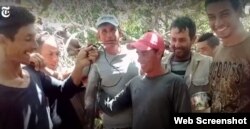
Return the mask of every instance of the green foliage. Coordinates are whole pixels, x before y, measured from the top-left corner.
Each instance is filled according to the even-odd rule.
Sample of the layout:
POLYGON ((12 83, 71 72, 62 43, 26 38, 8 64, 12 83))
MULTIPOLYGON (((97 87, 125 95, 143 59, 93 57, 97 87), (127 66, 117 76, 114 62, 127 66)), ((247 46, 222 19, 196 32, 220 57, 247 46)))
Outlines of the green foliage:
MULTIPOLYGON (((26 6, 31 6, 33 11, 38 13, 39 17, 42 17, 43 21, 49 24, 56 23, 68 27, 71 33, 78 33, 79 31, 83 31, 87 32, 87 36, 81 33, 77 36, 81 41, 84 44, 88 42, 97 42, 96 40, 95 31, 88 29, 95 26, 95 22, 98 17, 103 14, 107 14, 107 13, 116 15, 120 21, 121 27, 128 37, 139 38, 146 30, 155 30, 160 32, 167 38, 169 26, 172 20, 178 16, 183 16, 183 15, 191 17, 196 22, 198 35, 200 33, 211 31, 208 25, 207 19, 204 8, 204 1, 196 0, 83 0, 85 1, 79 0, 52 0, 22 0, 22 3, 26 3, 26 6)), ((246 27, 249 28, 249 16, 243 18, 243 22, 246 27)))

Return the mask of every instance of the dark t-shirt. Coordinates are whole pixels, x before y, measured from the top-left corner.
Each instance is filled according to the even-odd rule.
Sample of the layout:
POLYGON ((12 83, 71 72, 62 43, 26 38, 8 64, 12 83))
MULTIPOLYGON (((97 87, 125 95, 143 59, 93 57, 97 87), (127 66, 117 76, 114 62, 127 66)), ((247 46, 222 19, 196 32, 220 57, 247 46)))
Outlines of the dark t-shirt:
POLYGON ((249 51, 250 45, 250 35, 246 40, 241 43, 234 46, 225 46, 221 45, 217 48, 215 53, 214 60, 211 67, 210 72, 209 82, 210 92, 212 96, 212 101, 211 112, 226 112, 230 113, 235 112, 250 112, 250 49, 249 51))
POLYGON ((151 78, 146 77, 138 76, 134 78, 129 82, 127 87, 112 99, 113 98, 101 91, 99 98, 99 103, 102 110, 108 114, 112 115, 129 107, 132 106, 133 114, 133 129, 165 129, 169 128, 170 124, 171 113, 191 112, 190 98, 187 87, 184 80, 180 77, 172 73, 168 73, 166 74, 151 78))
POLYGON ((47 97, 55 97, 60 95, 64 95, 66 97, 71 97, 78 89, 74 84, 71 78, 69 78, 63 82, 51 77, 45 75, 39 72, 37 72, 27 66, 26 69, 30 75, 30 82, 27 88, 16 88, 0 85, 0 129, 52 129, 52 124, 51 119, 49 113, 48 102, 47 97))

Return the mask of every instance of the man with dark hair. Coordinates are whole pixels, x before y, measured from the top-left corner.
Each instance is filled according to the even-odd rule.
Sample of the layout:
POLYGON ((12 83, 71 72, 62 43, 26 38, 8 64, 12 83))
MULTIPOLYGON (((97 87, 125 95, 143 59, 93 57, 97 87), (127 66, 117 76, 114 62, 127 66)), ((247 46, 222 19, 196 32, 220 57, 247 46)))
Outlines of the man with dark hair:
POLYGON ((240 0, 205 0, 205 7, 210 27, 217 37, 221 40, 222 44, 218 46, 216 50, 214 55, 214 59, 212 64, 210 73, 209 82, 210 91, 212 99, 211 112, 226 112, 230 113, 243 112, 250 112, 250 73, 250 50, 249 52, 250 44, 250 36, 248 32, 244 29, 243 25, 240 20, 241 12, 240 0))
POLYGON ((213 57, 214 51, 219 44, 220 42, 218 38, 217 37, 212 34, 214 33, 205 33, 201 35, 197 41, 196 47, 197 45, 197 51, 202 54, 213 57))
MULTIPOLYGON (((47 97, 54 97, 62 95, 66 98, 71 97, 74 93, 78 91, 81 83, 83 67, 88 66, 90 62, 95 60, 96 54, 91 52, 92 48, 82 49, 77 57, 74 69, 70 77, 63 81, 60 81, 52 77, 44 75, 43 73, 36 71, 30 66, 21 67, 21 64, 25 64, 29 65, 31 60, 30 55, 37 47, 35 40, 34 22, 35 18, 28 10, 22 7, 14 6, 0 6, 2 12, 0 18, 0 106, 0 129, 51 129, 53 125, 52 125, 48 107, 47 97)), ((40 59, 37 59, 35 64, 39 65, 40 59)))
POLYGON ((191 51, 191 47, 195 41, 196 39, 196 26, 193 20, 188 17, 177 17, 172 23, 170 27, 170 45, 172 52, 169 53, 164 55, 163 62, 164 63, 166 68, 172 72, 182 77, 185 81, 189 89, 189 92, 192 98, 192 110, 195 112, 206 112, 209 110, 206 105, 199 105, 197 101, 196 103, 194 100, 195 94, 196 96, 198 92, 203 92, 207 90, 205 86, 208 84, 208 80, 209 70, 212 60, 212 58, 207 56, 202 55, 198 53, 194 52, 191 51))

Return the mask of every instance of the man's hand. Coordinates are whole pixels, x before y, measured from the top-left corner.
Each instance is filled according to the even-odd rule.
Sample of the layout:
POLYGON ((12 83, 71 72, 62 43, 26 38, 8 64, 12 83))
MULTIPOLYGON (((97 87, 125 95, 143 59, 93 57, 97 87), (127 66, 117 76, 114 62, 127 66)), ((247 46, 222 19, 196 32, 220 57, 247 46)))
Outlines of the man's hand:
POLYGON ((88 66, 96 60, 99 54, 98 53, 97 48, 96 48, 93 46, 89 46, 85 48, 83 48, 81 49, 76 58, 76 63, 73 71, 71 75, 73 81, 75 85, 79 85, 81 83, 83 75, 82 74, 82 70, 85 69, 83 68, 88 66))
POLYGON ((31 52, 30 57, 29 65, 33 66, 36 71, 40 71, 44 69, 46 65, 45 65, 43 57, 38 53, 32 53, 31 52))
POLYGON ((81 49, 76 58, 76 65, 84 66, 88 66, 96 60, 98 56, 98 51, 96 47, 92 46, 87 46, 89 47, 83 48, 81 49))

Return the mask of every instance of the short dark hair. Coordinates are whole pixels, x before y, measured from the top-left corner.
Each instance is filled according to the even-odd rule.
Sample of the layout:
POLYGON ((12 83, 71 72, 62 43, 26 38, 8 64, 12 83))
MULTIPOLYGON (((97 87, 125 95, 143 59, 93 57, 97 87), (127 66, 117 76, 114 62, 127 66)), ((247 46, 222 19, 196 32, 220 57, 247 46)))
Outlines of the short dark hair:
POLYGON ((214 35, 212 34, 214 33, 206 33, 202 34, 198 39, 197 42, 199 43, 200 42, 207 41, 207 45, 208 45, 212 48, 214 48, 219 45, 220 42, 218 38, 214 35))
POLYGON ((205 9, 207 9, 208 4, 219 2, 225 1, 229 1, 235 11, 237 11, 240 7, 241 5, 240 0, 206 0, 205 3, 205 9))
POLYGON ((189 31, 189 35, 190 39, 194 38, 196 33, 196 27, 195 23, 191 18, 184 16, 182 17, 177 17, 172 23, 170 27, 170 29, 175 28, 175 27, 179 29, 180 32, 185 31, 187 28, 189 31))
POLYGON ((31 24, 35 23, 35 16, 25 8, 24 7, 16 6, 0 6, 0 10, 1 9, 8 7, 9 7, 9 17, 2 17, 4 16, 0 15, 0 34, 2 34, 8 38, 9 38, 13 41, 16 34, 21 27, 31 24))

